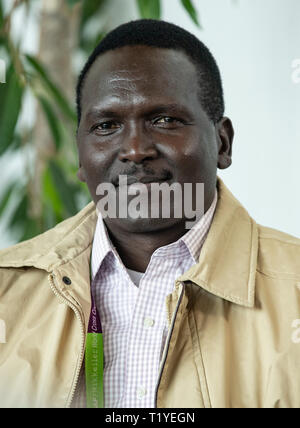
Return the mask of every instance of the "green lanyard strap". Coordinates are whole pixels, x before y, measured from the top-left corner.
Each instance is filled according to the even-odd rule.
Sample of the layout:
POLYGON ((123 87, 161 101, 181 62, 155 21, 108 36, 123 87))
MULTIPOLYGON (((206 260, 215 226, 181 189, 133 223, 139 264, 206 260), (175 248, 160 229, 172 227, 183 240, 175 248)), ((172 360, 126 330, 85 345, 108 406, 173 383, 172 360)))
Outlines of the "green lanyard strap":
POLYGON ((91 299, 92 305, 86 341, 85 358, 85 370, 86 390, 87 408, 104 408, 103 378, 104 355, 103 348, 103 341, 102 328, 98 311, 94 300, 92 291, 94 287, 92 282, 91 289, 91 299))

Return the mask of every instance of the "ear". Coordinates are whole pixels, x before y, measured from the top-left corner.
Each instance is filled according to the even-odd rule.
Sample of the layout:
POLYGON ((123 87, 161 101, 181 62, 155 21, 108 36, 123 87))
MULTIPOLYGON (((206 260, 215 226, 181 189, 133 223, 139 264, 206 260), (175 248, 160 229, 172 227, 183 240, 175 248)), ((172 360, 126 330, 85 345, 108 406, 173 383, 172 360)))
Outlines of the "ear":
POLYGON ((225 169, 229 167, 232 163, 232 148, 234 135, 234 131, 232 123, 230 119, 226 117, 224 117, 216 124, 216 128, 218 140, 218 169, 225 169))
POLYGON ((80 165, 82 164, 79 164, 79 168, 77 172, 77 177, 79 180, 80 181, 84 183, 86 182, 86 178, 84 170, 82 166, 80 165))

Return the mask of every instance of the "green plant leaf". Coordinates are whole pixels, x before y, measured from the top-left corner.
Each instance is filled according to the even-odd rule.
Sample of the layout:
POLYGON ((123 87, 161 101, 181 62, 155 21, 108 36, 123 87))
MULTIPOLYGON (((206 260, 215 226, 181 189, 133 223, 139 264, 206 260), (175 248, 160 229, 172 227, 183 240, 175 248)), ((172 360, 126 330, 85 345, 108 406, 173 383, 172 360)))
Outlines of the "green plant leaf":
POLYGON ((50 229, 56 226, 56 224, 62 221, 64 219, 56 214, 50 201, 46 201, 43 206, 43 231, 49 230, 50 229))
POLYGON ((4 14, 3 8, 3 4, 2 0, 0 0, 0 46, 3 45, 7 48, 7 38, 3 30, 4 30, 5 17, 4 14))
POLYGON ((193 4, 192 0, 181 0, 181 2, 183 6, 186 10, 196 25, 201 28, 201 26, 198 17, 197 11, 194 5, 193 4))
POLYGON ((49 101, 42 95, 38 95, 38 97, 46 118, 48 122, 49 128, 52 134, 55 145, 58 151, 60 149, 62 142, 62 134, 59 120, 54 112, 54 111, 49 101))
POLYGON ((9 86, 8 82, 9 83, 10 82, 12 75, 14 71, 12 65, 8 65, 10 66, 6 69, 6 83, 0 83, 0 124, 5 111, 4 104, 5 106, 5 101, 7 94, 9 86))
MULTIPOLYGON (((28 195, 25 188, 19 188, 17 193, 19 193, 19 200, 10 219, 8 226, 16 237, 18 242, 24 241, 25 239, 29 239, 35 236, 41 232, 39 221, 34 219, 30 218, 28 211, 29 201, 28 195)), ((13 193, 16 193, 15 189, 13 193)))
POLYGON ((23 88, 16 73, 12 70, 7 73, 7 82, 0 85, 1 112, 0 119, 0 155, 2 155, 8 148, 12 142, 14 137, 15 129, 21 109, 23 92, 23 88))
POLYGON ((28 219, 28 215, 27 211, 28 207, 28 197, 26 193, 20 194, 20 198, 19 202, 15 208, 14 212, 11 217, 9 224, 9 227, 13 229, 14 228, 18 227, 24 229, 26 223, 28 219))
POLYGON ((76 4, 81 2, 83 0, 67 0, 67 5, 71 8, 76 5, 76 4))
POLYGON ((44 170, 42 182, 43 184, 43 193, 42 193, 45 206, 46 205, 51 205, 52 208, 55 214, 61 216, 63 211, 63 205, 58 192, 54 185, 49 166, 44 170))
POLYGON ((137 0, 137 3, 141 17, 147 19, 160 19, 161 15, 161 7, 160 0, 137 0))
POLYGON ((83 28, 89 19, 91 18, 99 12, 101 12, 102 8, 108 3, 108 0, 92 0, 94 1, 88 0, 83 0, 83 5, 81 17, 80 28, 80 32, 82 32, 83 28))
POLYGON ((40 225, 39 227, 39 222, 31 218, 27 218, 26 222, 24 223, 24 227, 20 236, 19 241, 20 242, 30 239, 36 236, 42 232, 40 225))
POLYGON ((4 28, 3 27, 4 21, 4 14, 3 9, 2 0, 0 0, 0 29, 4 28))
POLYGON ((13 138, 12 142, 9 147, 11 151, 18 150, 22 147, 22 138, 20 134, 16 132, 13 138))
POLYGON ((37 72, 45 86, 50 92, 63 113, 67 117, 76 123, 77 117, 76 119, 76 114, 74 110, 66 99, 63 95, 61 90, 56 86, 50 78, 47 72, 43 66, 40 61, 28 54, 24 56, 27 60, 27 61, 34 69, 37 72))
POLYGON ((7 188, 0 202, 0 218, 5 211, 15 188, 15 183, 13 183, 7 188))
POLYGON ((53 182, 56 189, 64 206, 64 210, 67 216, 72 216, 78 212, 76 204, 76 193, 75 186, 69 183, 66 178, 63 169, 59 167, 55 161, 51 160, 49 164, 50 171, 53 182))

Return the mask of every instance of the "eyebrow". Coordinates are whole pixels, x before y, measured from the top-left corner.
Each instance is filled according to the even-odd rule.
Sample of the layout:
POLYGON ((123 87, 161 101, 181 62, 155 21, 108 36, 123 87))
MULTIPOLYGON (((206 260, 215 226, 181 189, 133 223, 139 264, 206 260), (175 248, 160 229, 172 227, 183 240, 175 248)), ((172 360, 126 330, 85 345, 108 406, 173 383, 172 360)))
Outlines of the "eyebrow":
MULTIPOLYGON (((173 103, 168 104, 160 104, 156 105, 151 108, 151 107, 143 112, 143 116, 151 116, 157 114, 168 113, 177 114, 181 114, 190 118, 190 119, 194 119, 193 113, 184 106, 179 104, 173 103)), ((94 107, 89 110, 86 115, 86 119, 89 120, 97 119, 107 117, 111 117, 116 118, 121 116, 119 109, 114 106, 109 106, 106 108, 102 108, 94 107)))

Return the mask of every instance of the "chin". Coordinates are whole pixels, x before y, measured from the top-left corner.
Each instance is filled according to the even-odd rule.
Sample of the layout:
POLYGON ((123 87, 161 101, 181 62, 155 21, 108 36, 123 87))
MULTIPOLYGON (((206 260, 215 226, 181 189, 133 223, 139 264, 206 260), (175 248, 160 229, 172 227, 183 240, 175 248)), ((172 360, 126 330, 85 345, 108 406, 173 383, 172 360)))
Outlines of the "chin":
POLYGON ((156 232, 173 227, 178 224, 182 222, 182 219, 175 218, 157 218, 153 219, 149 218, 141 218, 135 219, 131 218, 121 219, 110 219, 108 218, 104 221, 110 226, 114 225, 123 230, 130 233, 147 233, 156 232))

